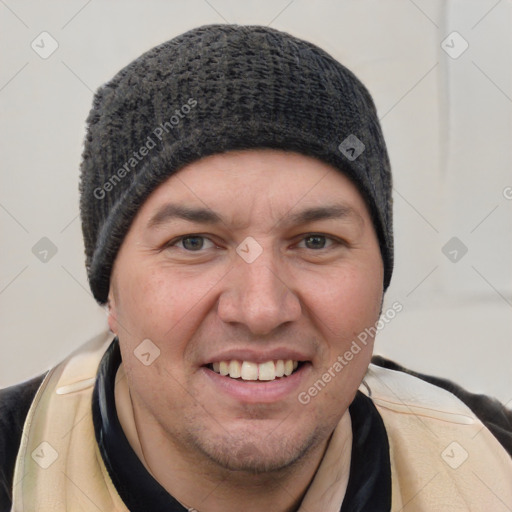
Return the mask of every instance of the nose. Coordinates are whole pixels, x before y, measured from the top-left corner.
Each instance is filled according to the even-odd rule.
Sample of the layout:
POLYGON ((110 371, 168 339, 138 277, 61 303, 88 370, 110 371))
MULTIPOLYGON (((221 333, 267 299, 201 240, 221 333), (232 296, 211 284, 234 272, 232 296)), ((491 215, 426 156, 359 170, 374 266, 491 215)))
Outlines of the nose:
POLYGON ((218 314, 221 320, 227 323, 244 324, 253 334, 262 336, 270 333, 281 325, 299 319, 302 311, 299 299, 295 292, 285 283, 285 272, 277 267, 271 256, 265 258, 262 254, 256 261, 249 263, 242 261, 237 262, 234 269, 227 276, 227 286, 219 298, 218 309, 218 314))

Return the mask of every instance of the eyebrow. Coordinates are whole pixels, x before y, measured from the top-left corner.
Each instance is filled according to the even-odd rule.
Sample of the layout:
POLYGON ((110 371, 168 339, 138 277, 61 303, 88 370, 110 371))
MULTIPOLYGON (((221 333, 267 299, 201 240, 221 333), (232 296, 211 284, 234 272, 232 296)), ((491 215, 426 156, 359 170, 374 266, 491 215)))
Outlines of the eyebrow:
MULTIPOLYGON (((152 229, 175 219, 180 219, 198 223, 215 225, 216 224, 225 223, 222 217, 210 209, 206 208, 196 208, 178 204, 168 203, 162 207, 152 216, 147 225, 148 229, 152 229)), ((324 206, 307 208, 296 213, 292 214, 277 222, 286 226, 299 225, 321 220, 338 219, 350 219, 362 221, 362 217, 351 207, 345 204, 334 204, 324 206)))
POLYGON ((149 229, 153 228, 175 219, 181 219, 196 223, 217 224, 223 222, 222 218, 217 214, 211 210, 206 208, 192 208, 187 206, 168 203, 159 209, 154 216, 152 216, 147 225, 149 229))
POLYGON ((351 207, 345 204, 335 204, 317 207, 308 208, 284 218, 283 222, 285 226, 308 223, 321 220, 339 219, 346 220, 344 219, 362 220, 362 217, 351 207))

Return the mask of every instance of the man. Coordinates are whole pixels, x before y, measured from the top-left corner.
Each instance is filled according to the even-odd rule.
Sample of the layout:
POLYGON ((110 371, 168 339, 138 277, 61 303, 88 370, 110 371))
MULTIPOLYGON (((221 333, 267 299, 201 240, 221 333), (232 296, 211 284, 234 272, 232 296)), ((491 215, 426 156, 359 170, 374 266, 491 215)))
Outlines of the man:
POLYGON ((351 72, 312 44, 269 28, 222 25, 194 29, 142 55, 97 92, 90 115, 81 171, 81 213, 90 285, 97 302, 108 305, 111 335, 96 338, 43 377, 2 392, 3 510, 59 510, 292 511, 505 510, 512 505, 512 414, 494 400, 470 394, 447 381, 415 374, 379 357, 372 360, 373 340, 393 266, 393 250, 390 166, 373 102, 367 90, 351 72))

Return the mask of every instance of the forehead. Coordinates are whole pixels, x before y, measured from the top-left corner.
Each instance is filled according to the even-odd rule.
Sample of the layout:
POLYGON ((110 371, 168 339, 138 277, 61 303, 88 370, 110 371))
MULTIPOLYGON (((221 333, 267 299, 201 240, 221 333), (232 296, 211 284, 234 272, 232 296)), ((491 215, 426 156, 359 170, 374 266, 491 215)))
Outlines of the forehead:
MULTIPOLYGON (((340 217, 365 217, 367 213, 365 202, 354 184, 345 175, 328 164, 317 159, 296 153, 279 150, 260 149, 256 150, 233 151, 209 156, 188 165, 170 177, 152 193, 138 214, 149 228, 157 226, 172 217, 187 218, 187 211, 191 205, 196 211, 189 220, 208 223, 224 222, 227 217, 234 223, 246 223, 250 215, 252 220, 265 218, 274 223, 286 215, 299 221, 298 212, 324 207, 340 217)), ((315 212, 309 212, 302 220, 314 220, 315 212)))

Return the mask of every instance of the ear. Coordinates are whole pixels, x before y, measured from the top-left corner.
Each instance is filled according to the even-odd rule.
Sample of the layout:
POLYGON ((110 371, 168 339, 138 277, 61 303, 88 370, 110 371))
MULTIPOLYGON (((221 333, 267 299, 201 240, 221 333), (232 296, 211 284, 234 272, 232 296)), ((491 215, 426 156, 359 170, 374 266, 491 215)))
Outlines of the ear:
POLYGON ((107 304, 107 311, 108 321, 109 327, 112 332, 117 335, 118 331, 117 310, 114 295, 112 291, 112 287, 111 286, 109 293, 107 304))

